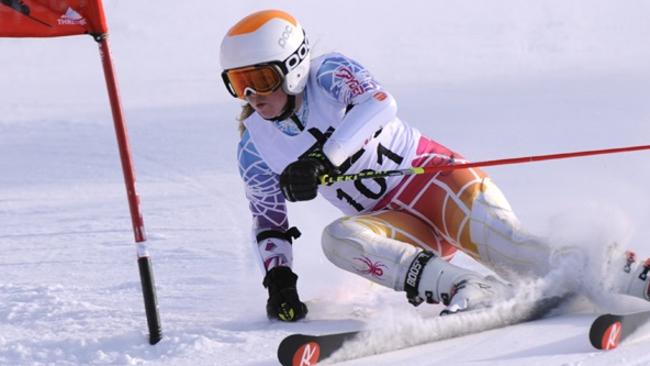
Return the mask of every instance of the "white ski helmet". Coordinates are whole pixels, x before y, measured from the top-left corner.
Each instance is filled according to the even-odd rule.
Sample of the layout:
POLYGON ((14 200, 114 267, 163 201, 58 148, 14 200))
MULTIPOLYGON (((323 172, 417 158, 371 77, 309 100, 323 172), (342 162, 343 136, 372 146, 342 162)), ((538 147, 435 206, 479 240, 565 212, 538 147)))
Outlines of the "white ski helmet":
POLYGON ((228 90, 234 96, 244 99, 249 92, 268 94, 274 91, 281 85, 285 93, 295 96, 304 90, 309 73, 310 57, 309 44, 304 30, 295 18, 286 12, 278 10, 264 10, 249 15, 238 22, 228 32, 221 43, 220 52, 220 61, 223 71, 222 76, 228 90))

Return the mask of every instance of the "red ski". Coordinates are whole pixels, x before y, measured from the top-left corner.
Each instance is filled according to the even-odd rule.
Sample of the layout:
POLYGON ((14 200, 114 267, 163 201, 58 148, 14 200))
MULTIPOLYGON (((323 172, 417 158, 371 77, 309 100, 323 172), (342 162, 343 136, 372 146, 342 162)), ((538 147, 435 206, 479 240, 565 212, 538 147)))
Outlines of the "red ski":
POLYGON ((343 333, 335 333, 317 336, 313 335, 295 334, 289 336, 283 339, 278 349, 278 359, 283 366, 303 366, 314 365, 320 361, 330 356, 341 347, 343 343, 351 339, 360 334, 360 331, 354 331, 343 333))
POLYGON ((610 350, 616 348, 624 340, 641 326, 650 320, 650 310, 624 314, 604 314, 595 319, 591 326, 589 336, 591 343, 595 348, 603 350, 610 350))
MULTIPOLYGON (((292 334, 283 339, 279 346, 277 355, 281 365, 286 366, 312 366, 327 358, 342 347, 344 343, 367 332, 372 332, 372 330, 361 330, 357 331, 316 335, 292 334)), ((523 304, 519 307, 510 307, 512 317, 506 320, 495 317, 491 323, 484 324, 480 330, 468 328, 467 332, 458 332, 436 339, 436 341, 487 330, 501 328, 511 325, 543 318, 548 315, 570 297, 560 297, 556 296, 539 300, 531 304, 523 304)), ((486 311, 490 309, 478 309, 447 316, 463 316, 476 312, 486 311)))

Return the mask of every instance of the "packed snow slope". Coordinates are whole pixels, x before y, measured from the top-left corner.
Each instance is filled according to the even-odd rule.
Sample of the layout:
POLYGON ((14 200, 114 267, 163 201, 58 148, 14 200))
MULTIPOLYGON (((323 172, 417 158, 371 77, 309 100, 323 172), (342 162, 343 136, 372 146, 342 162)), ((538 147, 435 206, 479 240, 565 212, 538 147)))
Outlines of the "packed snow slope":
MULTIPOLYGON (((290 219, 305 234, 295 244, 295 271, 300 275, 299 290, 311 309, 307 320, 294 324, 271 323, 265 318, 262 276, 249 243, 250 217, 235 163, 237 102, 226 93, 219 78, 218 47, 221 37, 234 22, 255 9, 284 8, 300 19, 310 36, 316 54, 337 50, 349 55, 368 67, 398 100, 399 115, 431 137, 476 161, 517 156, 650 144, 650 22, 648 1, 493 1, 488 3, 435 1, 398 4, 393 1, 355 2, 336 0, 325 2, 274 1, 238 2, 106 0, 105 5, 111 33, 110 38, 127 119, 142 208, 156 278, 164 338, 157 346, 149 346, 128 209, 98 51, 91 37, 48 39, 0 39, 0 342, 0 365, 274 365, 277 343, 290 332, 322 333, 382 325, 395 334, 381 345, 385 351, 409 338, 420 339, 422 332, 437 332, 439 306, 412 308, 401 294, 374 286, 327 263, 319 245, 321 229, 339 215, 324 200, 290 205, 290 219)), ((650 255, 649 152, 487 168, 528 229, 551 240, 578 243, 598 257, 609 243, 636 250, 642 258, 650 255)), ((593 351, 586 336, 595 305, 589 304, 548 319, 343 362, 350 365, 649 365, 647 328, 618 350, 606 353, 593 351)), ((602 299, 605 310, 648 308, 646 303, 624 299, 602 299)), ((458 256, 456 263, 483 270, 466 257, 458 256)))

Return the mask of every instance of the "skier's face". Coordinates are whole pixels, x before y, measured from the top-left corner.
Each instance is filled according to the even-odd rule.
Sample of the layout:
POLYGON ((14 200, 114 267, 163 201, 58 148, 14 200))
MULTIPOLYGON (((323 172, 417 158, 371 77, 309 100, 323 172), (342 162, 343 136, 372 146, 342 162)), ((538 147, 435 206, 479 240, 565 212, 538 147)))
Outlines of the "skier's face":
POLYGON ((246 99, 258 114, 265 119, 270 119, 281 115, 288 100, 288 95, 280 87, 272 93, 268 95, 251 94, 246 97, 246 99))

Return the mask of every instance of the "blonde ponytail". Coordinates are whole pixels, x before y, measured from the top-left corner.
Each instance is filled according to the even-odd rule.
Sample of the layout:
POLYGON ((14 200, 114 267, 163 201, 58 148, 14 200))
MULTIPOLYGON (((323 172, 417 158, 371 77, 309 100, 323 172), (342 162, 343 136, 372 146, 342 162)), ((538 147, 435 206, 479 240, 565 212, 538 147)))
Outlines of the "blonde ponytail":
POLYGON ((240 135, 242 135, 246 129, 244 124, 243 121, 249 117, 255 112, 252 106, 248 103, 246 103, 246 104, 242 106, 242 109, 238 118, 237 119, 239 123, 238 128, 240 135))

